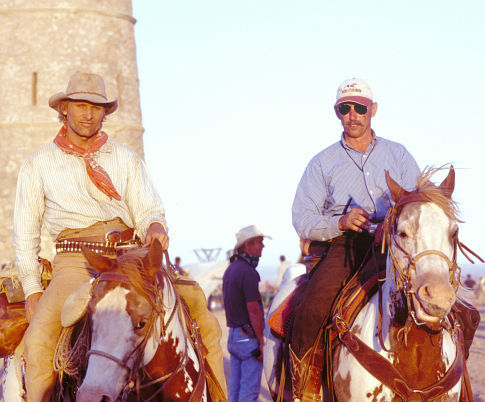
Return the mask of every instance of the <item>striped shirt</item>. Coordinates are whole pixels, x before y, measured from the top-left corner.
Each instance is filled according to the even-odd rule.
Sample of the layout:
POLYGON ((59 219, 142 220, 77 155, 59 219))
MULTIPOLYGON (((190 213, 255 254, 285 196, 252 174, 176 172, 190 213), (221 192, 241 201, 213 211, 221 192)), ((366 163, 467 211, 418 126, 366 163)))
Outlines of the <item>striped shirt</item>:
POLYGON ((420 170, 415 160, 403 145, 377 136, 373 132, 373 140, 364 153, 359 152, 347 144, 343 138, 319 153, 310 161, 301 179, 297 189, 292 208, 293 224, 299 236, 304 239, 323 241, 342 235, 342 231, 338 227, 338 222, 348 201, 352 198, 348 211, 354 208, 361 208, 370 214, 373 219, 379 221, 383 219, 391 205, 391 196, 385 178, 384 170, 388 170, 392 178, 407 190, 415 189, 420 170))
POLYGON ((79 229, 86 228, 97 222, 121 218, 128 227, 133 227, 140 238, 144 239, 149 225, 154 222, 159 222, 166 228, 164 208, 149 176, 143 160, 132 150, 112 140, 108 140, 94 155, 94 158, 106 171, 121 197, 121 201, 111 199, 97 188, 88 176, 84 160, 80 157, 68 154, 52 143, 45 146, 28 157, 21 166, 18 178, 15 203, 13 240, 16 254, 16 264, 21 282, 26 296, 42 290, 40 278, 40 266, 37 259, 40 248, 40 236, 42 223, 54 241, 64 229, 79 229))

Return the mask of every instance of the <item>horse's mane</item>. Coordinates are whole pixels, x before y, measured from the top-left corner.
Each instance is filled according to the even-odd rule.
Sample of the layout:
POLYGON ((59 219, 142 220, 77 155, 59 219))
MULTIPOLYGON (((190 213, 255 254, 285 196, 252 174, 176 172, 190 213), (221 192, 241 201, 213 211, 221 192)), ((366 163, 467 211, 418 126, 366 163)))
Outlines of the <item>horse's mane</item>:
POLYGON ((453 199, 450 194, 445 194, 440 187, 431 182, 431 178, 434 174, 447 168, 445 165, 437 168, 433 167, 426 167, 418 178, 417 187, 413 192, 418 194, 425 200, 433 203, 440 207, 450 219, 458 222, 462 222, 459 218, 459 209, 457 204, 453 199))

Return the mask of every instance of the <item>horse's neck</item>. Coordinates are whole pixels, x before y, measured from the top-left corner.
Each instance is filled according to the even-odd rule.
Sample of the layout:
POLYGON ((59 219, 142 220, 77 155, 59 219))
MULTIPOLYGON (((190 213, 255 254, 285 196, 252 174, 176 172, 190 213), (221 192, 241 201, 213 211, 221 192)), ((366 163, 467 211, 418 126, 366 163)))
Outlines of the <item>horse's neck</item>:
POLYGON ((197 355, 192 345, 189 332, 187 328, 182 304, 178 302, 176 290, 171 283, 167 280, 164 285, 163 299, 164 299, 163 305, 168 308, 163 316, 163 332, 160 327, 161 316, 159 319, 159 325, 155 327, 155 333, 150 339, 156 344, 156 349, 153 354, 153 358, 146 364, 145 369, 152 376, 164 376, 176 370, 188 361, 192 361, 197 372, 199 368, 197 355))

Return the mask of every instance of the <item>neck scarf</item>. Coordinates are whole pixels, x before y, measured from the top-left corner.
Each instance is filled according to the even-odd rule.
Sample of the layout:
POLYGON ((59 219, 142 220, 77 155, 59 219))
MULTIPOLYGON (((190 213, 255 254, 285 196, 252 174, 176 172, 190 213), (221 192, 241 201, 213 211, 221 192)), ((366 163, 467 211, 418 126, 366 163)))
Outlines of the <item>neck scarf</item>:
POLYGON ((120 202, 121 197, 117 192, 108 174, 93 158, 93 153, 97 151, 106 143, 108 136, 105 132, 99 131, 95 136, 96 139, 92 142, 88 149, 86 150, 74 144, 67 138, 66 131, 67 133, 66 127, 63 126, 58 133, 54 140, 54 142, 60 149, 69 154, 83 158, 86 165, 86 169, 89 177, 96 187, 111 199, 114 198, 120 202))
POLYGON ((243 260, 248 263, 251 267, 256 268, 259 262, 259 258, 243 252, 243 253, 233 255, 230 260, 232 263, 235 259, 239 259, 243 260))

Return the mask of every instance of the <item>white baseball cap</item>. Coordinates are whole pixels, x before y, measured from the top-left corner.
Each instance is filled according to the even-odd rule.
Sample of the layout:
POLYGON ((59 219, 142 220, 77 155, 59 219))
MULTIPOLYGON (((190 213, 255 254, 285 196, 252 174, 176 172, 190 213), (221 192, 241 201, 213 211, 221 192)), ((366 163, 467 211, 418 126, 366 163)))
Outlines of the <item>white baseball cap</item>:
POLYGON ((258 237, 263 237, 267 238, 272 239, 269 235, 264 234, 254 225, 250 225, 239 230, 236 234, 236 240, 237 240, 236 244, 234 248, 235 250, 237 249, 247 241, 253 238, 258 237))
POLYGON ((337 91, 336 100, 335 106, 345 102, 353 102, 364 105, 368 107, 373 103, 373 94, 371 89, 369 85, 364 81, 360 79, 356 78, 352 78, 344 81, 341 83, 337 91))

